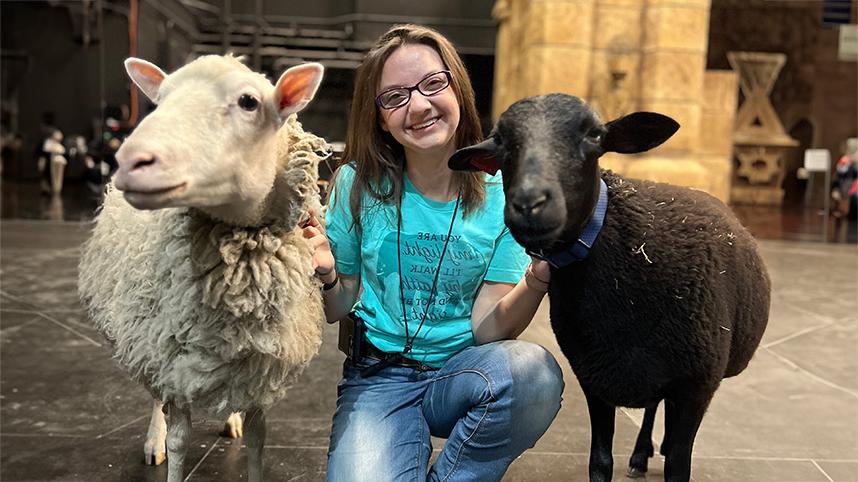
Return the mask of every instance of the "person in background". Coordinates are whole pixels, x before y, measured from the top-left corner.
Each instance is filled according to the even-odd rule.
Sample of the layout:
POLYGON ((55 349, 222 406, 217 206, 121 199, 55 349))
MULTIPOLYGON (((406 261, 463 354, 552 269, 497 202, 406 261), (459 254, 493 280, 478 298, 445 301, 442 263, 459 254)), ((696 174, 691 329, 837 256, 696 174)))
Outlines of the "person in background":
POLYGON ((63 138, 63 133, 58 129, 54 129, 50 135, 43 141, 42 150, 45 161, 42 163, 40 157, 40 169, 44 169, 48 173, 49 191, 56 196, 62 192, 65 169, 68 162, 65 156, 66 149, 62 142, 63 138))
POLYGON ((856 209, 856 199, 858 199, 858 155, 854 154, 845 154, 838 161, 836 165, 831 195, 835 203, 834 210, 836 216, 845 217, 851 220, 858 219, 858 209, 856 209))

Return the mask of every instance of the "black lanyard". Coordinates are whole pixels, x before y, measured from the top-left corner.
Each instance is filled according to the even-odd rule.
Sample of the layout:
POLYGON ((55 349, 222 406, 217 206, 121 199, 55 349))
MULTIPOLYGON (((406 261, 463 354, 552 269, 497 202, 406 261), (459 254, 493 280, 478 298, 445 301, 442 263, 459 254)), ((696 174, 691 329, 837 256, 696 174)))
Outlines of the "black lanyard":
POLYGON ((406 334, 406 342, 402 354, 404 355, 410 352, 413 346, 413 343, 416 338, 426 319, 434 297, 436 293, 436 288, 440 273, 442 264, 449 242, 460 202, 460 196, 457 198, 455 207, 448 230, 448 234, 443 247, 435 274, 427 303, 420 323, 413 337, 409 338, 408 322, 404 298, 404 291, 402 279, 400 239, 401 229, 401 209, 398 208, 397 229, 397 256, 399 279, 400 298, 401 302, 406 334))
POLYGON ((412 350, 414 342, 426 319, 436 293, 436 289, 443 261, 451 236, 453 227, 461 201, 461 194, 456 198, 456 204, 451 219, 447 237, 442 250, 425 309, 419 325, 413 336, 409 336, 408 320, 404 297, 404 288, 402 279, 401 258, 401 230, 402 224, 401 201, 397 206, 397 264, 398 268, 400 297, 405 329, 405 344, 402 352, 391 355, 368 367, 360 373, 362 377, 368 377, 373 375, 384 368, 400 361, 404 355, 408 354, 412 350))

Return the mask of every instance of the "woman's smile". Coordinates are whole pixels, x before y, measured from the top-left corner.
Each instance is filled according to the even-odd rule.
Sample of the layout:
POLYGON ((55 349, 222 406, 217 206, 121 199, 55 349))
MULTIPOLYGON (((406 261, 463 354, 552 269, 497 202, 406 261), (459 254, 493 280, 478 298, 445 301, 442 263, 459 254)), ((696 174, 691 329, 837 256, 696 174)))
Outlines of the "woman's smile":
POLYGON ((442 116, 436 116, 424 121, 413 124, 406 128, 410 131, 414 133, 422 133, 430 131, 437 124, 439 120, 441 120, 442 116))

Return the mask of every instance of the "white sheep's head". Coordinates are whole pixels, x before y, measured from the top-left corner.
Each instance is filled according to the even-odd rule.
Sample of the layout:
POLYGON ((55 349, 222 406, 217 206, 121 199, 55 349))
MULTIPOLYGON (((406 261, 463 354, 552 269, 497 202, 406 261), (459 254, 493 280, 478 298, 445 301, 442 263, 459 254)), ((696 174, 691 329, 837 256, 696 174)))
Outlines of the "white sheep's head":
POLYGON ((675 133, 679 126, 671 117, 649 112, 637 112, 603 124, 593 109, 579 98, 564 94, 549 94, 522 99, 511 105, 500 117, 495 128, 487 139, 481 143, 458 150, 449 160, 449 168, 457 170, 480 170, 494 174, 501 169, 506 201, 504 215, 505 221, 515 239, 529 250, 551 250, 576 240, 590 219, 599 197, 599 158, 604 152, 637 153, 651 149, 663 143, 675 133))
POLYGON ((303 109, 314 97, 323 76, 323 66, 314 62, 289 68, 273 86, 262 74, 255 73, 233 56, 210 55, 199 58, 168 75, 155 65, 137 58, 130 58, 125 61, 126 70, 133 81, 158 107, 135 128, 116 154, 119 167, 113 181, 129 203, 139 209, 156 209, 168 207, 194 207, 227 221, 241 219, 241 212, 253 210, 263 202, 273 186, 277 167, 277 131, 288 116, 303 109))

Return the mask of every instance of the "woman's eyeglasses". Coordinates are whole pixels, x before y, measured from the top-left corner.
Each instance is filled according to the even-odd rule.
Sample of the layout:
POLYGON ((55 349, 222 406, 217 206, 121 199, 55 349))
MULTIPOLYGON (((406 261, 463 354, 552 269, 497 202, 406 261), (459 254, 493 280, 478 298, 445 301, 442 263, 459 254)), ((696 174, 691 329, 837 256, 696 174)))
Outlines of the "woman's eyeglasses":
POLYGON ((387 109, 391 109, 403 106, 410 101, 412 92, 416 90, 425 96, 432 96, 446 89, 451 84, 451 73, 447 70, 442 70, 428 75, 415 85, 411 87, 400 87, 389 89, 383 92, 376 97, 375 102, 380 108, 387 109))

